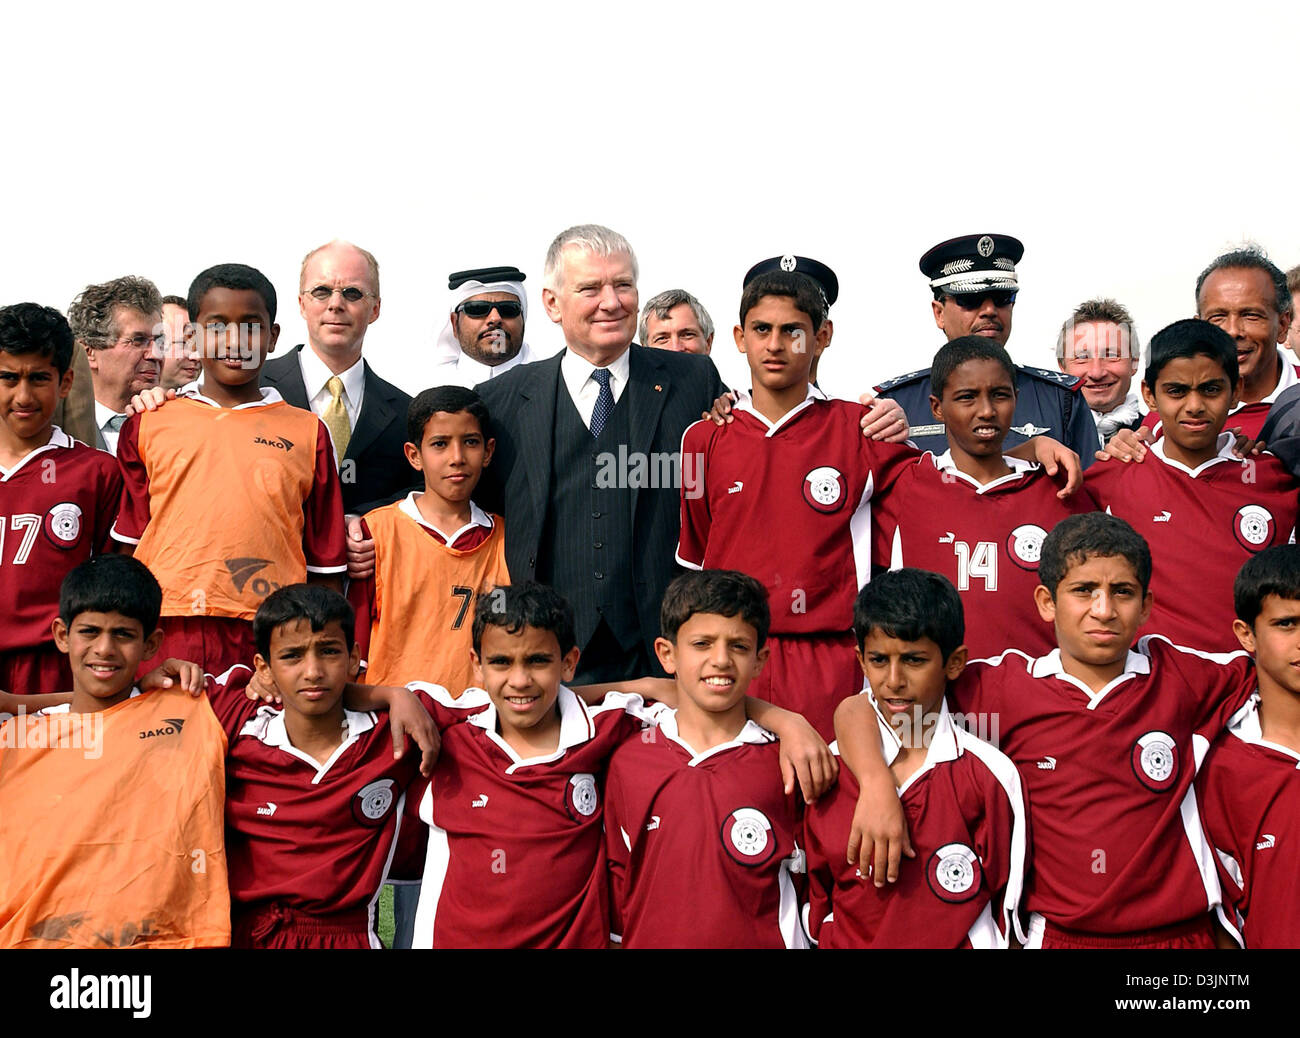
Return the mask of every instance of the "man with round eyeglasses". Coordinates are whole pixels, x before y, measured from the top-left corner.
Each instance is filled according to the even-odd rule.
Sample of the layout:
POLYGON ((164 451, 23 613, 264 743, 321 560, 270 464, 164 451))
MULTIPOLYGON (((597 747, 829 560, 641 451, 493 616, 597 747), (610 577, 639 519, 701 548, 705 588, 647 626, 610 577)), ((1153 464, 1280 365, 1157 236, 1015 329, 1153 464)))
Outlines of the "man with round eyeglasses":
POLYGON ((523 339, 527 312, 527 295, 523 285, 526 275, 516 267, 498 266, 457 271, 449 275, 449 314, 435 345, 432 385, 454 384, 471 389, 521 364, 541 359, 523 339))
MULTIPOLYGON (((1013 310, 1019 288, 1016 266, 1023 254, 1023 243, 1013 237, 997 234, 973 234, 951 239, 931 248, 920 259, 920 269, 928 279, 933 294, 932 309, 935 323, 949 341, 969 335, 982 335, 1005 347, 1011 331, 1013 310)), ((1080 380, 1060 371, 1017 365, 1017 402, 1012 428, 1004 443, 1008 449, 1039 435, 1050 435, 1080 455, 1084 468, 1092 461, 1097 443, 1096 427, 1086 401, 1079 392, 1080 380)), ((912 429, 910 439, 921 449, 940 455, 949 448, 943 426, 932 414, 929 367, 888 380, 875 388, 877 395, 892 398, 902 406, 912 429)))

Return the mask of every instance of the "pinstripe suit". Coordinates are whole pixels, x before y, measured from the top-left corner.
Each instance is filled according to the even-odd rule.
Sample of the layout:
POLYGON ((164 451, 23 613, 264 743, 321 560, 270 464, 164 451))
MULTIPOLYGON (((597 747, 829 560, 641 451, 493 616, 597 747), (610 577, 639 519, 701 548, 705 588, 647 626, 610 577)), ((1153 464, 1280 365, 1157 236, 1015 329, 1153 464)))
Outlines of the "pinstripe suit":
MULTIPOLYGON (((505 514, 507 562, 513 582, 537 579, 540 552, 545 549, 544 534, 549 513, 553 514, 552 457, 556 420, 556 394, 567 392, 560 379, 561 354, 519 367, 476 387, 492 418, 497 451, 478 488, 479 504, 505 514)), ((628 405, 629 439, 626 456, 649 458, 679 452, 683 431, 711 406, 725 388, 709 358, 630 345, 628 385, 618 405, 628 405)), ((676 574, 675 552, 680 528, 680 503, 678 486, 635 486, 620 478, 616 492, 630 495, 631 525, 606 549, 629 554, 637 623, 646 655, 653 662, 653 641, 659 631, 659 607, 664 589, 676 574)), ((556 544, 586 551, 582 530, 556 531, 556 544)), ((576 616, 578 631, 592 631, 600 622, 599 616, 576 616)), ((649 471, 660 468, 651 461, 649 471)))

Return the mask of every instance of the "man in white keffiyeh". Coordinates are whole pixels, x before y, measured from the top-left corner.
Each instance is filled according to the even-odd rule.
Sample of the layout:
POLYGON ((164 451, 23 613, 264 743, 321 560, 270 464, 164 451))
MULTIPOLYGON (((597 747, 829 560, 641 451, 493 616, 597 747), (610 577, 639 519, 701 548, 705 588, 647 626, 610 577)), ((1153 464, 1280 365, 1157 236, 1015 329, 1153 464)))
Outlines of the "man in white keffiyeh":
POLYGON ((1132 380, 1138 370, 1140 345, 1131 316, 1125 307, 1111 299, 1092 299, 1080 304, 1065 322, 1058 337, 1057 349, 1058 363, 1062 371, 1081 379, 1081 390, 1097 424, 1099 443, 1103 446, 1120 428, 1137 429, 1144 414, 1137 393, 1131 390, 1132 380))
POLYGON ((456 272, 449 276, 449 314, 436 343, 432 385, 455 384, 470 389, 518 365, 539 359, 523 339, 527 312, 527 295, 522 283, 527 275, 513 267, 490 267, 456 272))

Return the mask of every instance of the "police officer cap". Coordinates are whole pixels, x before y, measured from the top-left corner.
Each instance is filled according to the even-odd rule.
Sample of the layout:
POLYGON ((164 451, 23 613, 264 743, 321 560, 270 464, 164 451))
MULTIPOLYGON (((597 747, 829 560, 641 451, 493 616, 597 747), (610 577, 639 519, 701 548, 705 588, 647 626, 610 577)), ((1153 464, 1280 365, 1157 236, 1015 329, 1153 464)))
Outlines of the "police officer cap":
POLYGON ((448 290, 455 290, 468 281, 474 281, 484 284, 496 282, 523 282, 527 276, 516 267, 502 266, 493 267, 473 269, 455 272, 449 275, 448 290))
POLYGON ((764 260, 756 264, 745 274, 742 285, 742 289, 758 276, 780 271, 800 273, 812 279, 821 287, 825 296, 827 308, 837 301, 839 288, 837 276, 828 266, 814 259, 787 254, 764 260))
POLYGON ((978 234, 954 238, 931 248, 920 259, 920 269, 930 280, 930 287, 950 295, 1019 289, 1015 266, 1023 256, 1024 246, 1017 238, 998 234, 978 234))

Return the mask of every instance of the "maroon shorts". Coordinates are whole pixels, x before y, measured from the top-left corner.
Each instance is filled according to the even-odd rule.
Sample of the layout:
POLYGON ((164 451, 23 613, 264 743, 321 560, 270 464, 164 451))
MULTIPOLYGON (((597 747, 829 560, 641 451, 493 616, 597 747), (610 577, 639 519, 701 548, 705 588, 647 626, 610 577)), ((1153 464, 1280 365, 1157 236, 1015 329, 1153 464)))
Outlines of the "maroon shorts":
POLYGON ((372 941, 370 912, 364 909, 330 914, 311 914, 276 902, 252 907, 235 906, 232 913, 232 948, 251 949, 367 949, 381 947, 377 937, 372 941))
POLYGON ((834 739, 833 714, 840 701, 861 691, 865 679, 855 656, 856 643, 852 631, 839 634, 769 636, 770 656, 763 670, 749 686, 748 694, 804 716, 827 742, 834 739))
POLYGON ((161 649, 155 657, 143 664, 138 674, 142 676, 168 658, 174 658, 199 664, 206 674, 220 675, 236 663, 251 667, 256 650, 251 621, 234 618, 203 616, 163 616, 160 622, 164 635, 161 649))
POLYGON ((1215 949, 1211 918, 1208 913, 1179 924, 1147 931, 1116 934, 1099 934, 1068 930, 1055 926, 1049 922, 1045 923, 1041 947, 1048 949, 1215 949))
POLYGON ((23 648, 0 652, 0 690, 16 694, 42 694, 72 691, 72 677, 67 655, 58 651, 52 642, 32 648, 23 648))

